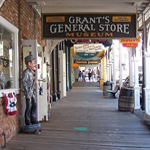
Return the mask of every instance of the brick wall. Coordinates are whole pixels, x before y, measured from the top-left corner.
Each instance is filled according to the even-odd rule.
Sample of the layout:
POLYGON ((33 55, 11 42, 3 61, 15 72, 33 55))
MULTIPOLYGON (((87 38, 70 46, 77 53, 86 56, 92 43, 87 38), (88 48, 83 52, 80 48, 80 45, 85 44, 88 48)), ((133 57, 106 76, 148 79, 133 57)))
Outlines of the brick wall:
MULTIPOLYGON (((36 38, 38 42, 41 46, 45 46, 45 40, 42 40, 41 37, 41 18, 37 12, 33 10, 33 8, 28 4, 30 3, 26 3, 25 0, 20 0, 20 22, 21 24, 20 29, 22 34, 22 38, 25 39, 34 39, 36 38), (36 36, 35 38, 33 37, 36 36), (35 35, 33 34, 35 33, 35 35), (35 32, 34 31, 35 29, 35 32)), ((18 27, 18 0, 6 0, 3 5, 0 9, 0 15, 15 26, 18 27)))
MULTIPOLYGON (((45 40, 42 40, 41 37, 41 18, 37 12, 33 10, 33 8, 24 0, 9 0, 5 0, 4 4, 3 5, 0 9, 0 15, 12 24, 18 28, 19 26, 19 11, 20 10, 20 33, 20 39, 34 39, 36 38, 38 42, 41 46, 45 46, 45 40), (21 5, 19 5, 19 1, 20 1, 20 4, 21 5), (20 6, 20 8, 19 10, 19 6, 20 6)), ((18 115, 10 116, 6 115, 4 107, 4 99, 2 98, 0 98, 0 145, 3 145, 3 139, 2 132, 4 131, 6 134, 7 141, 9 141, 19 130, 19 113, 18 115)), ((22 95, 18 97, 18 109, 21 109, 21 99, 22 95)), ((20 66, 22 66, 22 57, 20 54, 20 66)), ((21 50, 21 45, 19 45, 19 50, 21 55, 22 48, 21 50)), ((22 72, 22 67, 20 67, 20 71, 22 72)))
MULTIPOLYGON (((2 132, 5 132, 6 134, 6 138, 8 142, 18 131, 19 127, 18 119, 18 115, 12 115, 14 116, 8 115, 6 115, 5 104, 4 99, 0 99, 0 143, 1 143, 0 145, 3 145, 4 141, 4 137, 2 136, 2 132)), ((18 109, 18 104, 17 107, 18 109)))
POLYGON ((0 15, 5 18, 5 19, 11 23, 15 26, 18 27, 18 0, 5 0, 4 4, 3 5, 0 9, 0 15))
POLYGON ((23 39, 34 39, 34 37, 35 35, 38 42, 41 46, 45 46, 45 40, 42 40, 41 37, 41 18, 37 12, 33 11, 32 7, 28 4, 30 3, 26 3, 25 0, 20 0, 21 2, 21 7, 20 5, 21 13, 20 11, 21 19, 20 17, 21 21, 20 19, 21 26, 22 36, 23 39))

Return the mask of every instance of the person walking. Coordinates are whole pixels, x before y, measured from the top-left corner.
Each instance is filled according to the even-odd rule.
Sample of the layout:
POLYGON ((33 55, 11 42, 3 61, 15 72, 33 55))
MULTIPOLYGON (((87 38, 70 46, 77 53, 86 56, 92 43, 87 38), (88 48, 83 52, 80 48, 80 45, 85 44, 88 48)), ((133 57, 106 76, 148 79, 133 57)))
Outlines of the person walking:
POLYGON ((82 71, 82 76, 83 82, 86 82, 85 78, 86 74, 85 75, 85 70, 82 71))
POLYGON ((82 80, 82 75, 81 71, 79 71, 78 76, 78 82, 81 82, 82 80))
POLYGON ((89 78, 89 83, 91 79, 91 71, 89 70, 88 76, 89 78))
POLYGON ((92 79, 92 81, 93 83, 94 79, 95 74, 93 70, 92 69, 91 75, 92 79))

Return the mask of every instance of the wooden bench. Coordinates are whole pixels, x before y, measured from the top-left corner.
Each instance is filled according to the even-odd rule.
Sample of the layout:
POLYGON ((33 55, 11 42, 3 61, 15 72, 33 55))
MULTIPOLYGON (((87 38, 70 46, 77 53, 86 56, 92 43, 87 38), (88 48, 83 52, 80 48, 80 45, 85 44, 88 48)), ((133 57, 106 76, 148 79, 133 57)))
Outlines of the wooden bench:
POLYGON ((106 91, 110 93, 110 96, 109 97, 115 98, 115 94, 117 93, 119 89, 119 85, 116 85, 114 90, 108 90, 106 91))

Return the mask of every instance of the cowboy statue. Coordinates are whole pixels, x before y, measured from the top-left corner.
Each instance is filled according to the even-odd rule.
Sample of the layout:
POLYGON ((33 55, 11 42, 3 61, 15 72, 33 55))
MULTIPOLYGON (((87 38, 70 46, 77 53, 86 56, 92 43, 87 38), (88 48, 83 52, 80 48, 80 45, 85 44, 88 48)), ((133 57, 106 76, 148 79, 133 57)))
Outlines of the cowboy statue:
POLYGON ((34 59, 33 55, 29 55, 25 57, 25 63, 27 67, 23 72, 22 79, 22 80, 24 91, 25 96, 26 100, 26 104, 25 117, 25 123, 27 126, 32 124, 36 124, 38 123, 36 117, 36 102, 34 92, 34 85, 36 84, 35 79, 35 74, 36 66, 35 57, 34 59))

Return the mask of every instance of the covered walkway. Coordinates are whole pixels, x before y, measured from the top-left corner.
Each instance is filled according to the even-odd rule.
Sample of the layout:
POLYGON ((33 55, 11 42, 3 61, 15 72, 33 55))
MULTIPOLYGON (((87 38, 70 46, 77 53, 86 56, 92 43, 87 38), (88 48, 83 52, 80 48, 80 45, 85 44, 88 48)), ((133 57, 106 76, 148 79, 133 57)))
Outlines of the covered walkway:
POLYGON ((72 90, 68 93, 66 98, 57 101, 53 106, 51 110, 51 116, 49 122, 42 123, 42 132, 40 135, 34 134, 19 134, 10 141, 7 146, 4 150, 150 150, 150 131, 142 122, 136 115, 129 112, 118 112, 118 100, 114 99, 104 98, 102 93, 97 84, 99 83, 87 83, 88 85, 86 88, 86 83, 76 83, 72 90), (77 85, 80 84, 80 86, 77 85))

